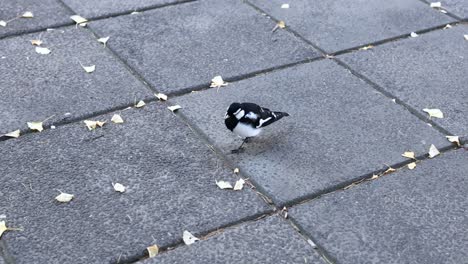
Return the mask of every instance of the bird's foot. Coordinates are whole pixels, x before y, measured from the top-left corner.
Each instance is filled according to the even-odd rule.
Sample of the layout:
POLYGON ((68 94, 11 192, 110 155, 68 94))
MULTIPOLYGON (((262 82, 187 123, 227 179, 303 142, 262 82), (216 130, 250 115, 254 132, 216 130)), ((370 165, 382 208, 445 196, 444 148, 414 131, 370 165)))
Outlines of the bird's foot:
POLYGON ((237 149, 231 150, 231 154, 237 154, 242 153, 246 150, 243 148, 239 148, 237 149))

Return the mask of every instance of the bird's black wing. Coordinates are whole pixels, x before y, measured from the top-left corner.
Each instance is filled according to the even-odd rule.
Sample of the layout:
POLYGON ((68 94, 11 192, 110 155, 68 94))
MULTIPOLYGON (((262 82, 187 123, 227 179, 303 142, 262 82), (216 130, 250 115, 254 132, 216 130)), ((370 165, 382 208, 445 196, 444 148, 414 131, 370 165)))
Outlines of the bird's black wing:
POLYGON ((242 103, 241 106, 245 113, 244 117, 239 121, 251 124, 254 128, 259 128, 267 126, 285 116, 290 116, 286 113, 282 112, 275 112, 271 111, 267 108, 260 107, 256 104, 252 103, 242 103))

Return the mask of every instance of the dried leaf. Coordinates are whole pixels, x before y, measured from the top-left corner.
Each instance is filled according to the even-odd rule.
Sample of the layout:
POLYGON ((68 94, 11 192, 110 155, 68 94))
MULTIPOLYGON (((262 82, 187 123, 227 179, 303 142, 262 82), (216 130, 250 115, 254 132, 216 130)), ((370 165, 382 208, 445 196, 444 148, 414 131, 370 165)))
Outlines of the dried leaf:
POLYGON ((391 167, 389 165, 388 168, 384 173, 384 174, 388 174, 396 171, 397 170, 391 167))
POLYGON ((84 122, 87 127, 90 131, 96 129, 97 126, 102 127, 103 127, 103 125, 107 122, 105 121, 96 121, 88 120, 84 120, 84 122))
POLYGON ((91 73, 95 71, 96 67, 95 65, 87 66, 81 65, 84 70, 88 73, 91 73))
POLYGON ((179 105, 173 105, 175 106, 171 106, 167 107, 169 110, 173 112, 178 111, 176 110, 183 108, 179 105))
POLYGON ((440 12, 446 14, 448 13, 446 10, 440 9, 440 12))
POLYGON ((419 36, 417 33, 413 32, 411 32, 410 36, 414 38, 419 36))
POLYGON ((408 168, 411 170, 412 170, 416 167, 416 163, 415 162, 411 162, 413 163, 408 164, 408 168))
POLYGON ((371 45, 367 45, 369 46, 362 47, 358 50, 368 50, 373 48, 375 46, 371 45))
POLYGON ((198 238, 192 235, 189 231, 185 230, 183 233, 183 240, 186 245, 190 245, 194 243, 199 240, 198 238))
POLYGON ((65 203, 69 202, 73 199, 74 195, 66 193, 61 192, 58 196, 55 197, 56 200, 60 202, 65 203))
POLYGON ((14 228, 8 227, 6 226, 6 222, 4 221, 0 221, 0 238, 1 238, 4 232, 7 231, 22 231, 22 229, 20 228, 14 228))
POLYGON ((237 180, 233 189, 237 191, 238 190, 242 190, 243 186, 245 182, 245 180, 241 178, 240 180, 239 178, 238 182, 237 180))
POLYGON ((34 16, 32 12, 28 11, 26 12, 24 12, 21 17, 24 18, 33 18, 34 16))
POLYGON ((124 123, 124 121, 120 115, 116 114, 114 114, 111 119, 112 122, 117 124, 124 123))
POLYGON ((379 178, 379 176, 374 174, 371 178, 371 180, 375 180, 375 179, 379 178))
POLYGON ((119 183, 115 183, 114 185, 113 183, 114 190, 118 192, 123 193, 126 191, 126 187, 123 185, 119 183))
POLYGON ((446 137, 448 140, 449 141, 452 143, 458 144, 457 145, 459 148, 461 145, 459 138, 459 136, 446 136, 446 137))
POLYGON ((318 248, 314 242, 310 239, 308 239, 307 242, 312 248, 317 249, 318 248))
POLYGON ((211 84, 210 87, 214 87, 218 88, 223 86, 227 86, 228 83, 223 80, 221 76, 216 76, 211 80, 211 84))
POLYGON ((51 50, 47 48, 43 47, 37 47, 36 46, 35 51, 40 54, 46 55, 51 53, 51 50))
POLYGON ((281 20, 281 22, 280 20, 277 24, 278 27, 282 29, 286 27, 285 22, 281 20))
POLYGON ((225 181, 216 181, 217 186, 221 189, 233 189, 232 185, 229 182, 225 181))
POLYGON ((142 100, 140 100, 135 106, 136 108, 140 108, 146 105, 146 103, 142 100))
POLYGON ((4 136, 14 138, 18 138, 20 135, 20 130, 15 130, 15 131, 5 134, 4 135, 4 136))
POLYGON ((99 42, 103 44, 104 44, 105 47, 108 40, 109 40, 110 36, 107 37, 99 38, 98 41, 99 42))
POLYGON ((135 15, 141 13, 137 11, 134 11, 129 14, 131 15, 135 15))
POLYGON ((79 24, 87 22, 88 20, 78 15, 74 15, 70 17, 75 23, 79 24))
POLYGON ((281 7, 283 9, 288 9, 290 7, 289 4, 282 4, 281 7))
POLYGON ((439 150, 432 144, 430 147, 429 152, 429 157, 432 158, 433 158, 440 154, 439 150))
POLYGON ((147 251, 148 251, 149 258, 152 258, 156 256, 159 252, 159 247, 157 245, 154 245, 147 247, 147 251))
POLYGON ((33 40, 30 41, 32 45, 39 46, 43 43, 41 40, 37 39, 33 40))
POLYGON ((416 159, 415 157, 415 153, 410 151, 406 151, 408 152, 405 152, 401 155, 404 157, 412 159, 416 159))
POLYGON ((468 35, 464 35, 464 39, 467 40, 468 40, 468 35))
POLYGON ((239 168, 235 168, 233 172, 236 174, 238 174, 240 172, 239 168))
POLYGON ((428 113, 430 117, 441 118, 445 117, 444 116, 440 109, 428 109, 426 108, 422 110, 427 113, 428 113))
POLYGON ((43 122, 27 122, 28 127, 32 130, 34 130, 39 132, 43 131, 43 122))
POLYGON ((160 100, 163 101, 167 101, 168 98, 167 95, 160 93, 154 95, 160 100))
POLYGON ((449 29, 453 27, 449 24, 448 24, 443 28, 445 29, 449 29))
POLYGON ((431 2, 430 5, 431 8, 441 8, 441 2, 431 2))
POLYGON ((0 20, 0 26, 5 27, 7 26, 7 22, 2 20, 0 20))

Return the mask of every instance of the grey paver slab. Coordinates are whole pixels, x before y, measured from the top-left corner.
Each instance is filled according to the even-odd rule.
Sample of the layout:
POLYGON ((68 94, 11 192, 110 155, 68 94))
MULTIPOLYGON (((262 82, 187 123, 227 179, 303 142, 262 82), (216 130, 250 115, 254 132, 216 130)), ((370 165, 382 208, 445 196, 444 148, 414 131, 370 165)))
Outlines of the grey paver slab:
POLYGON ((17 34, 32 30, 37 30, 43 28, 49 28, 71 22, 70 18, 71 12, 56 0, 43 0, 39 1, 31 0, 16 0, 12 1, 4 0, 0 6, 0 20, 8 21, 17 17, 21 16, 24 12, 29 11, 33 13, 34 17, 32 18, 22 18, 16 19, 8 23, 6 27, 0 26, 0 37, 3 37, 7 35, 17 34))
POLYGON ((21 128, 27 128, 26 122, 35 121, 40 121, 52 116, 47 123, 51 123, 68 118, 74 118, 124 105, 151 95, 150 91, 136 78, 96 40, 88 30, 72 26, 64 29, 31 34, 0 41, 0 70, 2 77, 0 84, 0 135, 21 128), (51 53, 47 55, 38 54, 30 41, 39 38, 43 41, 42 47, 50 47, 51 53), (85 72, 79 62, 86 66, 96 65, 96 71, 90 74, 85 72), (64 116, 67 112, 71 115, 64 116))
POLYGON ((468 186, 468 151, 458 150, 443 155, 433 160, 424 161, 412 171, 406 170, 389 175, 374 181, 365 183, 346 191, 336 192, 291 209, 290 216, 294 219, 314 237, 316 241, 341 263, 468 263, 468 219, 466 214, 468 186))
POLYGON ((111 36, 112 40, 108 45, 115 51, 157 89, 166 93, 178 91, 199 85, 209 84, 210 80, 215 76, 220 75, 226 78, 233 77, 317 56, 318 53, 291 34, 283 30, 272 31, 275 25, 271 20, 263 16, 241 1, 226 1, 208 0, 167 7, 142 13, 138 15, 120 17, 97 21, 90 26, 103 36, 111 36))
POLYGON ((120 125, 109 123, 110 115, 95 118, 109 121, 102 129, 89 132, 82 122, 64 126, 37 134, 30 134, 16 140, 9 140, 1 143, 0 154, 0 174, 2 184, 0 188, 0 212, 4 212, 10 225, 25 228, 22 232, 8 232, 2 237, 18 263, 113 263, 136 255, 141 257, 147 246, 154 244, 167 246, 180 240, 184 229, 196 233, 210 230, 268 210, 267 204, 248 188, 241 191, 229 191, 218 189, 214 180, 236 180, 231 172, 195 134, 163 105, 152 103, 141 109, 125 110, 121 114, 126 123, 120 125), (69 204, 60 204, 53 198, 60 193, 56 189, 76 195, 69 204), (128 187, 127 192, 123 194, 113 191, 112 182, 118 182, 128 187))
POLYGON ((433 120, 453 133, 461 135, 468 135, 468 90, 466 86, 468 79, 467 71, 468 65, 468 42, 464 39, 463 35, 468 33, 468 26, 458 26, 445 30, 438 30, 418 37, 390 43, 368 50, 345 55, 338 57, 354 69, 366 76, 400 99, 406 102, 425 115, 424 108, 439 108, 444 114, 444 118, 433 120))
POLYGON ((288 112, 291 116, 283 119, 265 129, 264 133, 247 144, 245 153, 230 156, 279 202, 284 202, 321 191, 334 185, 383 168, 385 164, 393 164, 404 160, 400 155, 409 148, 420 154, 427 153, 431 142, 438 147, 449 144, 442 135, 378 92, 331 60, 322 60, 230 84, 226 87, 194 93, 174 99, 185 109, 181 111, 192 120, 226 153, 239 146, 241 141, 225 127, 223 118, 227 107, 233 102, 253 102, 273 110, 288 112))
POLYGON ((442 4, 443 8, 447 9, 447 10, 461 18, 466 19, 468 19, 468 2, 464 0, 446 0, 442 2, 442 4))
POLYGON ((287 223, 278 216, 273 216, 255 222, 246 223, 236 227, 224 230, 221 234, 215 236, 188 246, 179 247, 173 251, 162 254, 152 259, 143 262, 146 263, 254 263, 322 263, 318 255, 306 241, 287 223))
POLYGON ((121 0, 116 1, 114 0, 102 0, 98 1, 90 0, 62 0, 66 4, 78 14, 87 18, 91 18, 111 15, 126 12, 130 12, 146 8, 156 7, 167 4, 173 3, 184 2, 180 0, 131 0, 133 1, 121 0))
POLYGON ((292 1, 288 9, 280 8, 285 1, 281 0, 266 1, 262 0, 252 0, 251 2, 276 18, 282 20, 294 30, 329 53, 370 43, 394 37, 415 31, 440 25, 455 20, 433 9, 419 1, 395 0, 390 1, 384 0, 369 1, 365 0, 351 1, 344 0, 332 1, 317 1, 312 3, 307 0, 292 1))

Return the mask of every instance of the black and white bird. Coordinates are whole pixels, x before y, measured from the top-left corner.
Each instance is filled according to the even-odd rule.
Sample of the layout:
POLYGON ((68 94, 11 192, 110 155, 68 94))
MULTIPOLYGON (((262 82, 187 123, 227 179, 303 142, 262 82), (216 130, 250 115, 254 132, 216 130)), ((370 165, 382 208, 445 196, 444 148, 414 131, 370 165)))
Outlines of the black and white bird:
POLYGON ((259 135, 263 127, 267 126, 284 117, 289 115, 288 113, 271 111, 256 104, 252 103, 239 103, 235 102, 230 105, 225 116, 225 125, 230 130, 241 137, 245 138, 240 147, 230 152, 234 153, 238 153, 242 150, 242 146, 252 137, 259 135))

